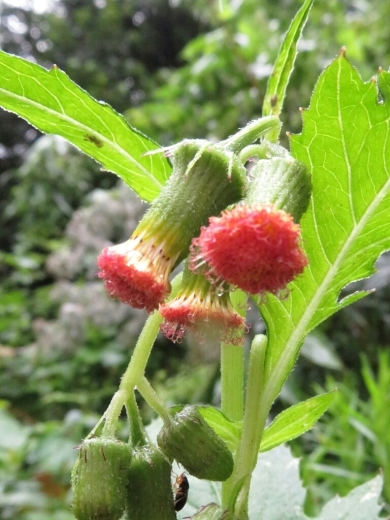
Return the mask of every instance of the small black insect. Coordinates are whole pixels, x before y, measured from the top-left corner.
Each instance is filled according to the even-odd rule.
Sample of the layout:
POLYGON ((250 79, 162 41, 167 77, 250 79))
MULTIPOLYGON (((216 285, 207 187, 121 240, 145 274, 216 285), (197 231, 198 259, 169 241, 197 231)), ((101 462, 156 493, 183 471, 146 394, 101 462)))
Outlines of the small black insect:
POLYGON ((86 134, 84 138, 86 140, 94 144, 99 148, 103 147, 103 142, 95 136, 91 134, 86 134))
POLYGON ((174 484, 174 508, 176 512, 180 511, 185 505, 187 501, 189 489, 189 483, 185 473, 183 473, 177 477, 174 484))

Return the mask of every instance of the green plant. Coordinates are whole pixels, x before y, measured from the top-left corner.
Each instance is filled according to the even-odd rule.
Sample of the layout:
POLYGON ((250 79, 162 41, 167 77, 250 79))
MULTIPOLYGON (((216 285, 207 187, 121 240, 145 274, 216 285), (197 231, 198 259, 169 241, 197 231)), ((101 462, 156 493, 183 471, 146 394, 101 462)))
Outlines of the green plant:
MULTIPOLYGON (((362 373, 364 386, 359 392, 358 385, 358 375, 351 371, 347 371, 343 383, 337 382, 334 377, 327 377, 326 388, 331 389, 337 385, 338 391, 326 416, 313 431, 306 434, 305 450, 308 454, 302 467, 302 474, 304 481, 310 488, 309 502, 312 510, 322 500, 337 492, 344 496, 355 484, 364 482, 368 476, 374 477, 380 467, 382 469, 384 480, 383 497, 389 502, 388 487, 389 475, 388 471, 389 449, 388 429, 389 417, 389 353, 385 350, 381 350, 375 363, 376 369, 369 363, 365 355, 362 359, 362 373)), ((295 450, 300 443, 294 441, 295 450)))
MULTIPOLYGON (((60 134, 122 178, 141 197, 150 202, 157 200, 150 213, 161 218, 166 210, 172 230, 167 239, 168 253, 153 242, 160 229, 153 230, 153 222, 148 222, 146 239, 136 232, 124 246, 110 248, 116 269, 102 274, 108 287, 129 285, 134 292, 134 269, 141 281, 136 290, 147 292, 160 277, 159 265, 162 258, 173 268, 177 259, 186 257, 189 242, 199 229, 180 229, 180 210, 174 188, 168 184, 180 170, 180 182, 189 178, 193 184, 195 202, 199 184, 191 177, 205 157, 224 165, 228 179, 238 164, 242 169, 248 158, 257 157, 256 171, 265 163, 269 185, 282 179, 289 167, 274 171, 275 159, 283 159, 288 163, 299 162, 312 173, 313 193, 308 211, 302 216, 301 227, 305 254, 300 250, 298 225, 289 214, 277 218, 284 206, 291 177, 275 187, 266 203, 277 201, 282 206, 262 208, 259 224, 269 223, 273 233, 264 242, 275 243, 291 234, 292 254, 286 257, 293 267, 293 260, 300 256, 300 266, 283 282, 290 281, 288 296, 279 281, 247 290, 252 295, 267 326, 267 336, 256 336, 251 345, 245 400, 242 394, 244 385, 243 352, 236 344, 221 344, 222 412, 212 409, 199 410, 206 422, 199 419, 195 434, 205 437, 199 442, 206 445, 216 433, 234 455, 234 466, 230 478, 224 472, 220 504, 212 511, 199 511, 196 516, 233 519, 286 517, 292 503, 279 504, 275 490, 271 490, 271 505, 267 508, 251 506, 250 497, 251 482, 256 476, 258 453, 267 451, 311 428, 331 402, 334 395, 327 393, 291 407, 279 416, 266 428, 267 416, 296 360, 304 338, 313 328, 338 310, 367 295, 367 291, 361 291, 338 300, 340 291, 351 281, 371 275, 376 257, 390 246, 387 227, 389 194, 387 130, 390 113, 386 99, 389 94, 390 74, 382 71, 378 74, 379 94, 375 82, 364 84, 346 58, 344 49, 322 75, 314 91, 309 111, 303 112, 304 128, 302 134, 291 138, 291 156, 276 143, 280 132, 279 117, 296 54, 296 45, 313 2, 306 0, 290 27, 270 79, 263 107, 263 116, 229 138, 216 144, 202 141, 184 169, 175 155, 175 146, 164 150, 174 157, 174 173, 171 178, 171 166, 153 141, 131 127, 109 107, 98 103, 81 90, 56 68, 49 71, 4 53, 0 55, 4 82, 0 89, 0 105, 24 117, 45 132, 60 134), (175 244, 177 227, 184 234, 183 243, 175 244), (170 197, 175 201, 175 221, 169 208, 170 197), (304 254, 309 263, 302 275, 292 281, 305 265, 304 254)), ((157 310, 149 318, 141 334, 119 388, 103 416, 89 435, 113 440, 121 411, 125 407, 129 418, 130 444, 133 454, 146 453, 145 457, 165 457, 149 440, 141 423, 134 395, 135 388, 163 420, 165 428, 174 422, 181 410, 167 409, 144 375, 149 356, 162 322, 162 315, 157 310)), ((200 303, 209 302, 203 332, 206 338, 213 335, 208 326, 218 318, 244 313, 246 294, 229 286, 230 279, 221 280, 217 266, 210 256, 210 268, 193 276, 214 276, 200 285, 203 292, 209 283, 216 283, 218 290, 201 294, 200 303)), ((357 509, 362 490, 358 490, 342 503, 344 510, 373 519, 378 515, 377 497, 380 478, 370 483, 375 492, 365 511, 357 509)), ((164 479, 162 503, 168 503, 166 488, 167 471, 153 472, 151 463, 142 467, 139 474, 151 485, 164 479)), ((208 216, 223 209, 208 196, 206 208, 192 207, 198 227, 208 216)), ((181 449, 191 458, 198 458, 187 435, 181 449)), ((173 281, 169 302, 175 302, 181 279, 180 275, 173 281)), ((186 460, 164 446, 166 462, 186 460)), ((186 313, 186 321, 176 320, 177 328, 190 327, 195 315, 186 313)), ((147 499, 139 488, 135 491, 131 479, 131 462, 128 492, 139 494, 147 508, 147 499)), ((246 267, 251 250, 233 250, 246 267)), ((327 504, 319 518, 329 518, 336 505, 327 504)), ((158 298, 148 303, 148 310, 156 309, 161 301, 160 292, 158 298)), ((188 223, 188 199, 182 203, 188 223)), ((217 225, 226 225, 222 218, 230 219, 226 210, 217 225)), ((173 518, 171 503, 163 512, 173 518)), ((137 295, 130 301, 137 307, 140 300, 137 295)), ((129 515, 133 510, 128 497, 126 502, 129 515)), ((293 205, 301 205, 293 191, 293 205)), ((295 518, 306 518, 299 509, 295 518)), ((221 459, 225 460, 226 450, 221 448, 221 459)), ((249 179, 246 189, 251 193, 252 186, 249 179)), ((106 456, 102 450, 99 468, 106 456)), ((202 247, 201 242, 193 242, 193 247, 202 247)), ((273 275, 271 258, 268 274, 273 275)), ((184 269, 194 269, 190 262, 184 269)), ((123 290, 114 292, 122 298, 123 290)), ((278 258, 273 258, 275 268, 278 258)))

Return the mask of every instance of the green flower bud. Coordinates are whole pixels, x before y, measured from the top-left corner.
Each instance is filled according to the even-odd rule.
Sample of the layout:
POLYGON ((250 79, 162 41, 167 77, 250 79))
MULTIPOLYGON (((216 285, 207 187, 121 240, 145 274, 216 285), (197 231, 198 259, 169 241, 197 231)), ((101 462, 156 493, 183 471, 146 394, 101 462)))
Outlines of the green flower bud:
POLYGON ((273 157, 269 159, 262 159, 258 161, 251 171, 252 180, 249 184, 245 200, 246 206, 259 205, 267 205, 271 204, 278 210, 282 210, 291 215, 296 223, 298 223, 303 214, 307 209, 312 189, 311 178, 305 165, 289 156, 283 157, 273 157))
POLYGON ((156 447, 150 445, 134 449, 128 475, 128 479, 126 499, 126 508, 128 520, 176 520, 173 492, 171 484, 171 465, 160 450, 156 447))
POLYGON ((195 407, 187 405, 182 410, 174 415, 168 424, 164 424, 158 435, 157 441, 160 447, 170 458, 175 459, 191 474, 198 478, 214 481, 226 481, 233 471, 233 457, 225 443, 206 422, 195 407))
POLYGON ((215 503, 211 503, 201 508, 195 515, 191 517, 191 520, 228 520, 229 516, 229 512, 225 509, 223 509, 215 503))
POLYGON ((73 492, 72 511, 77 520, 119 520, 124 512, 125 505, 127 474, 131 458, 131 450, 128 444, 112 438, 95 438, 87 440, 80 445, 78 458, 72 472, 72 486, 73 492))
POLYGON ((109 294, 137 308, 142 308, 152 313, 170 292, 169 273, 188 255, 191 239, 198 234, 201 226, 206 224, 209 216, 218 214, 229 205, 239 201, 243 195, 246 171, 237 155, 228 150, 203 140, 187 140, 168 149, 172 156, 174 170, 165 186, 128 241, 105 249, 97 261, 101 270, 97 276, 105 280, 105 286, 109 294))

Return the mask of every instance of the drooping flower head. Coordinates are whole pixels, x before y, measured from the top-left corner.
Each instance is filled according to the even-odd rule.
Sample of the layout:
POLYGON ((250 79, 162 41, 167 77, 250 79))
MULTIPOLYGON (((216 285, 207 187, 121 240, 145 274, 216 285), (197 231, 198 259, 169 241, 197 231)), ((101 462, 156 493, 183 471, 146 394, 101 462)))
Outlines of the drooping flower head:
POLYGON ((164 243, 155 243, 150 239, 143 239, 142 234, 123 243, 104 249, 97 262, 100 269, 98 276, 104 279, 106 289, 109 295, 117 298, 135 308, 144 309, 148 312, 153 312, 159 304, 166 298, 170 291, 169 275, 175 264, 178 256, 178 252, 172 256, 168 254, 164 243))
POLYGON ((165 336, 174 342, 181 342, 186 331, 191 331, 202 341, 205 337, 218 339, 227 343, 242 345, 245 329, 245 319, 234 310, 228 290, 217 292, 216 288, 206 279, 202 273, 192 273, 186 264, 184 269, 182 284, 176 297, 164 304, 160 305, 159 311, 164 319, 161 329, 165 336))
POLYGON ((268 292, 278 295, 282 294, 287 284, 302 272, 307 263, 307 259, 300 245, 300 227, 295 223, 289 214, 270 205, 256 205, 252 206, 238 205, 234 209, 224 211, 220 217, 210 217, 208 226, 201 229, 200 236, 193 240, 190 267, 196 271, 206 262, 209 266, 205 275, 218 286, 221 280, 238 287, 251 294, 264 294, 268 292))
POLYGON ((170 292, 169 276, 173 268, 187 256, 191 239, 198 234, 201 225, 206 223, 209 216, 218 213, 227 206, 241 199, 243 193, 245 170, 237 157, 204 141, 186 141, 172 148, 174 170, 167 183, 128 241, 105 249, 98 259, 99 277, 104 279, 106 288, 109 294, 134 307, 153 312, 164 300, 170 292))

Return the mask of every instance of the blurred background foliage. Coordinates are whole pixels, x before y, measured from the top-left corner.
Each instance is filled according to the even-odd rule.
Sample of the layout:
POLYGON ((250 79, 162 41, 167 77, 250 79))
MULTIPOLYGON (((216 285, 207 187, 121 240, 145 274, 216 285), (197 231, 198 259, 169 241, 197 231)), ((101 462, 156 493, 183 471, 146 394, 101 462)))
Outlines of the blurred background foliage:
MULTIPOLYGON (((104 246, 126 240, 146 208, 114 175, 100 171, 99 166, 56 136, 44 136, 10 113, 0 112, 0 276, 0 518, 26 520, 69 520, 69 474, 76 454, 74 448, 96 423, 117 387, 146 315, 107 298, 96 276, 96 257, 104 246)), ((49 67, 55 63, 87 91, 125 114, 130 122, 165 146, 186 137, 224 138, 260 114, 267 81, 284 33, 301 2, 295 0, 135 0, 126 3, 120 0, 46 0, 2 0, 0 34, 2 49, 49 67)), ((314 430, 292 443, 295 454, 303 456, 302 477, 308 487, 307 512, 313 514, 334 493, 345 494, 354 486, 374 476, 381 467, 385 477, 384 499, 390 502, 390 261, 385 254, 379 261, 380 272, 371 280, 359 283, 367 288, 377 287, 376 293, 337 314, 307 339, 299 361, 275 407, 275 414, 295 402, 336 387, 339 391, 333 407, 314 430)), ((386 70, 390 64, 390 4, 385 0, 333 0, 315 3, 305 30, 282 117, 285 130, 300 132, 299 106, 307 107, 317 76, 345 44, 349 58, 367 81, 381 65, 386 70)), ((218 345, 199 345, 192 337, 180 346, 159 338, 148 367, 148 377, 167 403, 218 402, 218 345)), ((264 329, 254 309, 250 313, 253 334, 264 329)), ((152 413, 140 402, 146 422, 152 413)), ((127 435, 125 421, 121 435, 127 435)))

